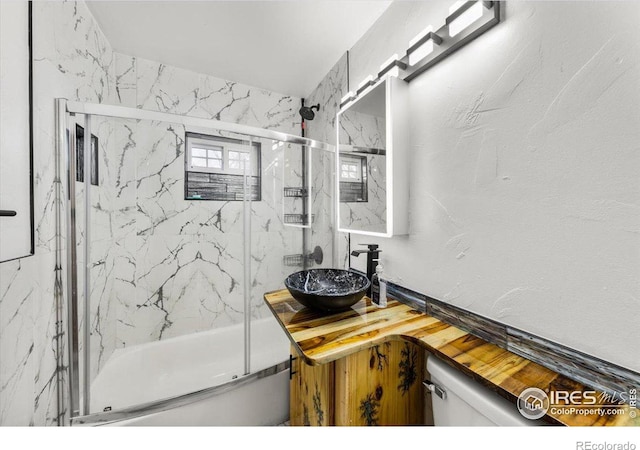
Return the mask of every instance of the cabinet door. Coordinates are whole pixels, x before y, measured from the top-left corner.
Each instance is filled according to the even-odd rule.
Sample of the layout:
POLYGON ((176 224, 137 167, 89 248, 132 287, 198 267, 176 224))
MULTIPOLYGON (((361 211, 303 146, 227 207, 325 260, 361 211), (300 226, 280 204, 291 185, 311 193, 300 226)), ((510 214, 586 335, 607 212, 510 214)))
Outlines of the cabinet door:
MULTIPOLYGON (((302 359, 298 358, 292 362, 293 375, 290 384, 290 425, 295 426, 326 426, 334 424, 333 412, 334 408, 334 363, 312 366, 308 365, 302 359)), ((292 354, 296 355, 295 350, 292 349, 292 354)))
POLYGON ((31 209, 32 205, 31 142, 30 115, 30 57, 29 38, 30 21, 29 4, 25 2, 4 2, 0 3, 0 199, 0 262, 27 256, 33 254, 31 209))
POLYGON ((375 425, 416 425, 424 423, 424 398, 422 384, 424 369, 424 351, 419 347, 408 342, 398 341, 384 343, 343 358, 335 362, 335 421, 336 425, 370 426, 375 425))

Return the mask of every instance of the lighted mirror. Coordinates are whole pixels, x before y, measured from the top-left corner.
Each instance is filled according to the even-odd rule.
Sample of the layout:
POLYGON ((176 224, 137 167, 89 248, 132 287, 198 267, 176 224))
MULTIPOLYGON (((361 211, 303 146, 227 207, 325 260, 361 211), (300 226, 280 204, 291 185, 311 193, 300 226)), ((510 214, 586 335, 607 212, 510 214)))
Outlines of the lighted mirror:
POLYGON ((408 215, 406 209, 408 197, 405 150, 406 134, 404 130, 406 109, 403 105, 406 94, 406 83, 394 77, 387 77, 367 88, 353 101, 344 106, 338 114, 338 156, 336 162, 338 226, 340 231, 369 235, 388 236, 407 233, 408 215))

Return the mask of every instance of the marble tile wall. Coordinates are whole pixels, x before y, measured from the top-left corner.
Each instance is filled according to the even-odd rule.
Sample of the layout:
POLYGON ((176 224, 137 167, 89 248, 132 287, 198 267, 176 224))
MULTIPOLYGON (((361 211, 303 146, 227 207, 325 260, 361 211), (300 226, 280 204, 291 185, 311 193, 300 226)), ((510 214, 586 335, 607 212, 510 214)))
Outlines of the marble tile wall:
POLYGON ((364 113, 350 108, 341 114, 340 125, 340 144, 379 149, 384 149, 386 145, 386 122, 384 117, 377 117, 373 115, 364 113))
MULTIPOLYGON (((325 250, 324 267, 346 267, 348 235, 342 233, 336 236, 334 241, 335 225, 333 220, 334 210, 333 195, 335 188, 335 163, 334 154, 327 152, 313 152, 312 156, 313 172, 313 197, 312 208, 315 215, 314 223, 311 234, 311 248, 315 245, 319 245, 325 250)), ((340 100, 348 90, 347 71, 347 54, 345 53, 323 79, 316 89, 304 100, 308 104, 320 104, 320 108, 313 121, 307 121, 307 137, 336 145, 336 115, 339 109, 340 100)))
POLYGON ((340 202, 340 226, 341 228, 383 233, 387 231, 386 216, 387 212, 386 185, 386 156, 380 155, 366 155, 367 165, 367 202, 340 202))
MULTIPOLYGON (((243 317, 243 202, 201 201, 184 201, 184 172, 185 128, 174 124, 146 123, 116 124, 116 134, 122 139, 113 151, 121 162, 116 188, 120 191, 120 234, 126 244, 113 246, 112 251, 126 264, 120 264, 112 293, 117 303, 116 346, 124 347, 241 322, 243 317)), ((143 59, 116 53, 116 91, 120 104, 147 109, 240 123, 297 134, 299 130, 297 110, 301 99, 282 95, 143 59)), ((261 140, 262 200, 251 204, 252 317, 266 317, 268 313, 261 300, 262 293, 280 286, 285 276, 294 269, 282 265, 283 256, 301 252, 302 239, 300 229, 283 226, 283 185, 300 185, 300 147, 285 145, 273 149, 271 141, 261 140)))
MULTIPOLYGON (((366 155, 367 163, 367 202, 340 202, 340 227, 343 228, 385 233, 387 229, 386 222, 386 156, 380 155, 366 155)), ((384 117, 378 117, 350 108, 341 114, 339 126, 339 139, 341 144, 377 149, 384 149, 386 145, 386 122, 384 117)))

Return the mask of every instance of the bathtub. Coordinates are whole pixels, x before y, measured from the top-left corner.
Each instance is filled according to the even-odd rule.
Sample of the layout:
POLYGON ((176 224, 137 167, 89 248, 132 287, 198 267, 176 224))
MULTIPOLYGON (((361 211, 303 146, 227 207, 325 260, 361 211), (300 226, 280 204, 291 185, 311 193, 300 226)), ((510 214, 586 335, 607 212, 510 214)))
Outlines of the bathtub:
POLYGON ((288 420, 289 404, 289 341, 273 317, 252 321, 251 332, 251 363, 250 374, 244 375, 243 329, 241 324, 115 350, 91 385, 91 415, 72 419, 74 425, 156 426, 235 425, 276 425, 288 420))

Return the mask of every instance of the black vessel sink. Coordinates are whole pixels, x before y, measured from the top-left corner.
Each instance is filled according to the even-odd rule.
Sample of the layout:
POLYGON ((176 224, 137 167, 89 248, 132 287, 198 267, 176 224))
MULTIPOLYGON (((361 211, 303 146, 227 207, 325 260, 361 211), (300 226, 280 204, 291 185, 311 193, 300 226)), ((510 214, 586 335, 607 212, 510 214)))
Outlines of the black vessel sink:
POLYGON ((307 307, 329 312, 335 312, 347 310, 364 296, 371 283, 366 276, 353 272, 337 269, 311 269, 293 273, 285 279, 285 285, 294 298, 307 307))

